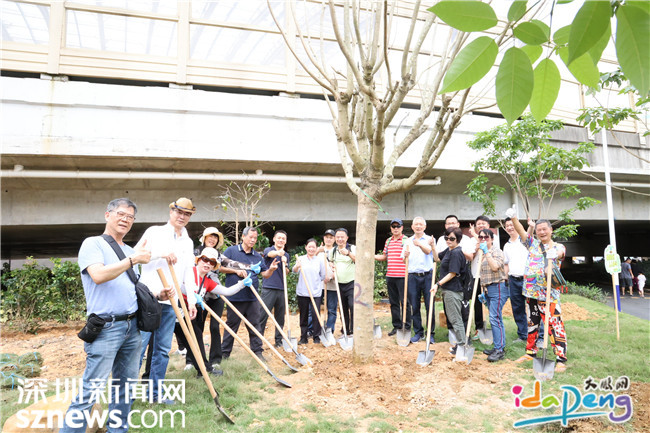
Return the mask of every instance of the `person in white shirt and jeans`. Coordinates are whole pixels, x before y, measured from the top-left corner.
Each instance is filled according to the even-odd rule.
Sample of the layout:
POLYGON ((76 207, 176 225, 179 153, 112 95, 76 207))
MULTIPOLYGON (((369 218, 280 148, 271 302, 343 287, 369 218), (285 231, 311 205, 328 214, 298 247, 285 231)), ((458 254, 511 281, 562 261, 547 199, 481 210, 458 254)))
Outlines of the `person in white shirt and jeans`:
POLYGON ((510 293, 510 300, 514 319, 517 326, 517 331, 518 339, 512 343, 526 343, 528 334, 528 321, 526 311, 526 299, 522 294, 523 279, 528 251, 526 247, 521 243, 520 237, 515 229, 510 217, 505 219, 505 229, 510 237, 503 250, 504 256, 505 270, 508 276, 508 281, 510 293))

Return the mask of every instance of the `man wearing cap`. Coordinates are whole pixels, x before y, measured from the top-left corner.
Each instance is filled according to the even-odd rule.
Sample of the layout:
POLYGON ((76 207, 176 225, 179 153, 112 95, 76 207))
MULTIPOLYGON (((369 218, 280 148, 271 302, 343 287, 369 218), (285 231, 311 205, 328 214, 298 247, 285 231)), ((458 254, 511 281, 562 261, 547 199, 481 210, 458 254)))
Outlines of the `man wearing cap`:
POLYGON ((327 312, 326 327, 333 331, 337 318, 338 298, 336 292, 337 288, 333 276, 333 264, 329 261, 335 247, 335 231, 331 229, 327 229, 323 236, 323 241, 324 245, 321 245, 317 251, 319 254, 322 253, 328 261, 326 281, 327 299, 326 304, 327 312))
MULTIPOLYGON (((259 264, 261 270, 260 274, 265 278, 269 278, 278 267, 278 258, 274 259, 268 267, 260 254, 254 250, 258 235, 258 229, 247 225, 242 232, 242 244, 229 246, 223 254, 226 258, 244 265, 254 265, 259 264)), ((260 313, 261 307, 251 290, 258 290, 258 274, 250 273, 253 287, 245 288, 235 295, 228 297, 232 304, 256 329, 260 329, 260 313)), ((221 267, 220 271, 226 274, 225 286, 232 286, 249 276, 249 270, 221 267)), ((261 359, 264 360, 262 342, 253 331, 248 329, 250 349, 261 359)), ((233 346, 234 338, 228 333, 223 336, 222 347, 222 355, 224 359, 229 357, 233 346)), ((228 309, 226 324, 236 332, 241 322, 240 318, 232 309, 228 309)))
MULTIPOLYGON (((283 230, 279 230, 275 232, 273 239, 274 245, 266 248, 263 255, 265 264, 269 269, 274 259, 279 263, 278 267, 263 284, 261 297, 269 311, 273 311, 276 320, 280 327, 284 327, 285 313, 284 291, 285 287, 282 267, 288 272, 287 267, 290 260, 290 255, 284 250, 287 240, 287 233, 283 230)), ((269 317, 263 308, 260 312, 261 316, 260 327, 259 331, 263 334, 269 317)), ((282 347, 282 336, 277 328, 275 331, 275 347, 282 347)))
MULTIPOLYGON (((336 246, 332 251, 330 259, 333 262, 341 297, 341 307, 343 314, 343 318, 348 335, 352 335, 354 322, 353 318, 354 308, 354 284, 356 251, 356 247, 348 243, 348 231, 344 228, 338 228, 335 232, 335 238, 336 246)), ((331 329, 334 332, 334 322, 331 329)))
MULTIPOLYGON (((375 255, 375 259, 379 261, 387 261, 386 281, 391 311, 391 316, 393 329, 389 332, 389 336, 395 335, 399 329, 402 329, 403 322, 402 317, 404 294, 405 264, 401 258, 404 237, 403 232, 403 223, 401 219, 396 218, 391 221, 390 226, 392 236, 386 240, 382 254, 375 255)), ((407 299, 406 317, 405 321, 406 329, 410 330, 411 322, 411 314, 410 307, 407 299)))
MULTIPOLYGON (((194 265, 193 243, 185 227, 196 210, 190 199, 183 197, 169 204, 169 219, 166 225, 149 227, 145 232, 135 248, 146 247, 151 253, 151 259, 149 263, 142 266, 141 280, 155 294, 160 292, 163 288, 157 269, 161 268, 167 280, 170 284, 174 281, 169 268, 173 268, 179 283, 184 282, 183 286, 185 293, 197 292, 197 286, 193 279, 187 277, 194 265)), ((158 392, 165 378, 176 317, 173 309, 169 301, 164 301, 162 307, 162 314, 160 327, 152 332, 142 332, 142 358, 150 339, 153 338, 153 348, 151 370, 149 377, 152 383, 154 400, 167 404, 174 404, 173 400, 163 399, 158 392)), ((188 309, 192 320, 196 315, 195 299, 192 295, 188 297, 188 309)))
MULTIPOLYGON (((420 301, 423 296, 427 315, 429 312, 429 299, 432 280, 431 272, 433 267, 433 260, 432 249, 429 243, 430 237, 424 233, 426 226, 426 221, 420 216, 414 218, 411 226, 415 234, 405 241, 402 253, 402 257, 405 262, 408 257, 408 295, 412 310, 412 315, 414 334, 410 341, 414 344, 423 338, 424 334, 420 309, 420 301)), ((431 343, 434 343, 435 319, 432 323, 431 338, 431 343)), ((435 318, 435 309, 432 313, 435 318)))

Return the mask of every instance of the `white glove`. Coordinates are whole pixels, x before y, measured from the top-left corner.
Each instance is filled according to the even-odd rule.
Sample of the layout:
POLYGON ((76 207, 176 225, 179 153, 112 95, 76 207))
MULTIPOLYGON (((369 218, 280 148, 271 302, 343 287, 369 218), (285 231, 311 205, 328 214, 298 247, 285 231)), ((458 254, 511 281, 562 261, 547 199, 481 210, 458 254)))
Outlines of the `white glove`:
POLYGON ((505 211, 505 216, 509 218, 511 218, 516 217, 517 213, 517 211, 515 205, 512 205, 514 206, 510 208, 505 211))
POLYGON ((546 254, 547 258, 553 260, 557 258, 558 256, 557 250, 554 248, 549 248, 546 252, 546 254))

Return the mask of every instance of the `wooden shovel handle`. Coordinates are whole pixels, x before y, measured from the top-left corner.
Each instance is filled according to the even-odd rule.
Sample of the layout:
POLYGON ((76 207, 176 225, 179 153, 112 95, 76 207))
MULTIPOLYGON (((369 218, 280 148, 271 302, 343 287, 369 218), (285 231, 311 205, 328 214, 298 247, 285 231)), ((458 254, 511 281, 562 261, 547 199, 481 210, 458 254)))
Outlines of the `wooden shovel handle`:
POLYGON ((282 336, 287 342, 289 342, 289 338, 280 326, 273 315, 272 314, 260 296, 254 288, 251 288, 251 291, 257 299, 269 318, 270 318, 276 328, 282 336))
MULTIPOLYGON (((181 288, 176 275, 173 265, 168 264, 169 269, 176 291, 183 313, 184 313, 186 322, 190 332, 194 341, 197 341, 196 335, 195 335, 188 309, 185 303, 185 301, 182 295, 181 288)), ((189 292, 187 295, 189 296, 189 292)))
MULTIPOLYGON (((405 272, 404 289, 403 308, 403 312, 402 316, 403 320, 403 324, 402 329, 405 329, 406 319, 407 304, 408 282, 408 275, 409 257, 407 256, 405 260, 405 272)), ((408 243, 405 247, 408 253, 409 249, 408 243)))
MULTIPOLYGON (((315 302, 312 292, 301 265, 300 268, 300 273, 306 286, 315 312, 321 328, 324 328, 324 325, 318 309, 315 302)), ((296 259, 298 262, 299 258, 296 254, 296 259)))
POLYGON ((548 327, 550 310, 551 298, 552 274, 552 262, 549 258, 548 263, 547 277, 546 298, 545 312, 544 329, 544 349, 548 348, 547 347, 549 331, 548 327))
MULTIPOLYGON (((479 276, 475 276, 472 295, 470 303, 469 316, 470 316, 468 322, 466 333, 466 340, 467 338, 466 345, 469 340, 470 331, 474 316, 473 312, 475 303, 475 299, 479 280, 480 273, 479 276)), ((479 249, 478 254, 478 263, 480 264, 482 260, 483 255, 483 251, 479 249)))

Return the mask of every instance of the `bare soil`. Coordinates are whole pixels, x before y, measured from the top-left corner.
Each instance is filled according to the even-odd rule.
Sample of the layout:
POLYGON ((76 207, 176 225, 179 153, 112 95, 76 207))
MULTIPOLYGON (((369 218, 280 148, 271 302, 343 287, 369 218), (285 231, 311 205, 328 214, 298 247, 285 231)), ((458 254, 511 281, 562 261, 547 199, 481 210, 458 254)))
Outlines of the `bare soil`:
MULTIPOLYGON (((300 351, 313 361, 313 367, 302 367, 298 373, 288 374, 288 369, 267 350, 265 354, 271 369, 278 375, 292 384, 292 389, 275 387, 277 401, 301 414, 308 416, 316 406, 317 413, 356 418, 358 422, 358 431, 370 431, 371 412, 389 415, 385 420, 400 430, 415 431, 428 430, 425 423, 434 415, 455 414, 480 431, 484 430, 483 423, 487 422, 497 431, 515 431, 512 427, 516 413, 508 384, 516 383, 521 374, 521 367, 508 359, 498 363, 488 363, 485 356, 478 349, 471 364, 455 363, 448 351, 450 345, 446 342, 431 345, 436 354, 431 365, 423 368, 415 364, 418 352, 426 350, 424 341, 401 348, 385 331, 381 340, 375 340, 375 363, 363 365, 353 363, 353 352, 345 352, 339 347, 324 348, 311 342, 300 347, 300 351)), ((19 333, 3 328, 1 337, 2 351, 20 354, 31 351, 39 351, 44 359, 41 376, 49 380, 82 375, 85 364, 83 345, 76 335, 83 323, 78 322, 66 324, 47 323, 37 335, 19 333)), ((646 431, 650 425, 650 390, 646 384, 633 383, 630 392, 633 397, 635 413, 629 426, 634 431, 646 431)), ((565 320, 597 320, 596 315, 572 303, 564 303, 562 313, 565 320)), ((590 420, 571 422, 568 431, 592 432, 601 431, 604 425, 590 420)), ((390 313, 386 304, 379 304, 374 307, 377 317, 388 317, 390 313)), ((298 316, 291 317, 293 335, 299 335, 298 316)), ((273 343, 272 324, 269 320, 265 335, 273 343)), ((235 346, 232 357, 246 357, 245 353, 235 346)), ((278 349, 292 364, 299 366, 292 356, 278 349)), ((623 427, 607 424, 610 431, 624 431, 623 427)), ((504 310, 504 316, 511 316, 509 302, 504 310)), ((245 329, 240 327, 239 334, 247 341, 245 329)), ((458 430, 467 431, 467 424, 458 424, 458 430)), ((439 324, 436 332, 447 332, 439 324)), ((451 420, 448 428, 455 429, 451 420)))

